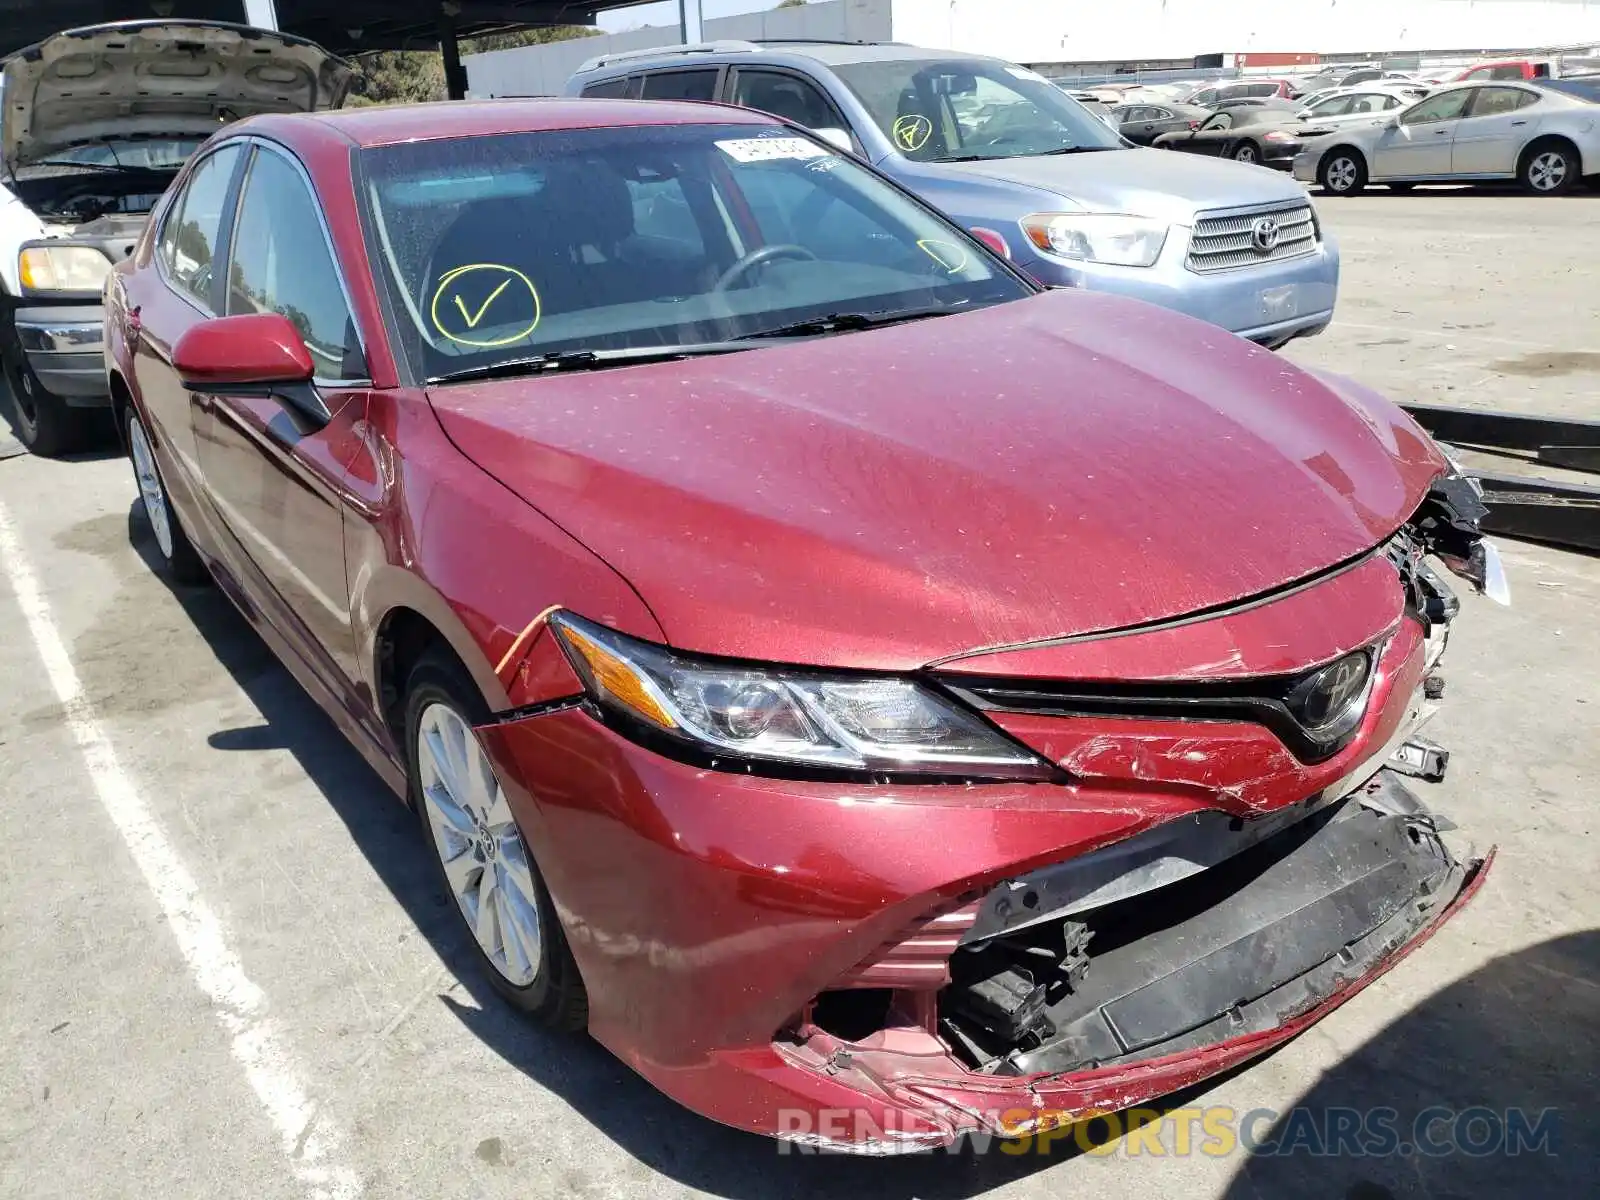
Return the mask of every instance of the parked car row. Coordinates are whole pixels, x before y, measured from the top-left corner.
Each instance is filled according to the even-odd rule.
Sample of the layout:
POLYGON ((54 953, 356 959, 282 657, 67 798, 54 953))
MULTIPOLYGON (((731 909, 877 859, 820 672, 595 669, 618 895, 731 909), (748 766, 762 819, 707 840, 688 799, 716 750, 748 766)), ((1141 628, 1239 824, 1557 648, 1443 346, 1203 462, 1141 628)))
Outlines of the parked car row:
POLYGON ((1358 192, 1373 182, 1401 190, 1421 184, 1518 180, 1534 195, 1556 195, 1577 187, 1584 178, 1600 175, 1600 106, 1593 89, 1569 86, 1564 89, 1532 83, 1450 84, 1400 112, 1336 130, 1309 142, 1294 160, 1293 171, 1298 180, 1319 183, 1328 193, 1343 195, 1358 192))

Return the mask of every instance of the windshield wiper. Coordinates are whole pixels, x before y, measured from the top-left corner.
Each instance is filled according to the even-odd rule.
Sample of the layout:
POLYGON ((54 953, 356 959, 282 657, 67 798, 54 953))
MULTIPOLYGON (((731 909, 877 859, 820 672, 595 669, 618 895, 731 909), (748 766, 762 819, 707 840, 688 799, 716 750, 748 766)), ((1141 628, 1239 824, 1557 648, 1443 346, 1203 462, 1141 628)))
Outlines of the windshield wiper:
POLYGON ((749 351, 752 347, 734 341, 701 344, 627 348, 601 351, 581 350, 559 351, 480 365, 429 377, 426 382, 430 385, 514 377, 566 371, 598 370, 610 367, 669 361, 749 351))
POLYGON ((741 336, 740 341, 816 336, 840 332, 849 332, 948 315, 967 306, 940 306, 920 309, 888 310, 873 312, 842 312, 741 336))
POLYGON ((116 173, 123 173, 139 169, 126 166, 95 162, 55 159, 45 159, 23 163, 23 169, 38 167, 48 167, 69 168, 86 171, 98 171, 116 173))
POLYGON ((973 154, 943 157, 933 160, 940 163, 961 163, 991 161, 1004 161, 1012 159, 1051 156, 1059 156, 1119 149, 1123 147, 1105 146, 1072 146, 1051 150, 1014 154, 988 155, 973 154))

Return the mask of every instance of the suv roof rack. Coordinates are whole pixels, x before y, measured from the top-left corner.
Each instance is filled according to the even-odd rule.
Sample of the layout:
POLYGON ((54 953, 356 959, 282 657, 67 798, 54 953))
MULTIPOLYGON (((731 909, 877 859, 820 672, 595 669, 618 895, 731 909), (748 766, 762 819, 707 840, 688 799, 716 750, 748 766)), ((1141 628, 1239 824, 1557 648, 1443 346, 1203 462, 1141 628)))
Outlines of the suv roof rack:
POLYGON ((756 52, 768 46, 807 45, 871 46, 882 45, 898 46, 905 43, 825 38, 797 38, 763 38, 756 41, 729 39, 690 44, 671 44, 605 54, 589 59, 579 67, 577 73, 581 74, 620 63, 651 58, 675 56, 687 57, 697 55, 719 53, 743 53, 756 52))
POLYGON ((722 40, 690 44, 671 44, 605 54, 589 59, 579 67, 578 73, 584 73, 621 62, 676 55, 685 56, 723 52, 749 52, 761 50, 761 45, 755 42, 740 40, 722 40))

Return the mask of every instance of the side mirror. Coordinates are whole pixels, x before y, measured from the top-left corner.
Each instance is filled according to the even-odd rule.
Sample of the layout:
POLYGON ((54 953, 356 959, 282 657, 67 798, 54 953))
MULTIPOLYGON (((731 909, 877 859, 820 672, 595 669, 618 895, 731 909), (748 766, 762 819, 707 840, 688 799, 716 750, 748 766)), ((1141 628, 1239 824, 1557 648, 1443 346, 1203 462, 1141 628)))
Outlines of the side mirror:
POLYGON ((193 326, 179 338, 173 348, 173 365, 184 387, 194 392, 246 396, 271 396, 284 401, 302 415, 320 424, 326 424, 331 414, 312 385, 315 368, 304 339, 288 318, 276 312, 215 318, 193 326))
POLYGON ((1389 130, 1399 129, 1402 120, 1397 116, 1391 116, 1384 119, 1381 124, 1384 129, 1389 130))
POLYGON ((852 136, 847 130, 837 127, 827 127, 812 130, 818 138, 845 153, 854 153, 854 144, 852 136))
POLYGON ((1295 112, 1295 120, 1309 120, 1313 116, 1311 109, 1305 108, 1295 112))

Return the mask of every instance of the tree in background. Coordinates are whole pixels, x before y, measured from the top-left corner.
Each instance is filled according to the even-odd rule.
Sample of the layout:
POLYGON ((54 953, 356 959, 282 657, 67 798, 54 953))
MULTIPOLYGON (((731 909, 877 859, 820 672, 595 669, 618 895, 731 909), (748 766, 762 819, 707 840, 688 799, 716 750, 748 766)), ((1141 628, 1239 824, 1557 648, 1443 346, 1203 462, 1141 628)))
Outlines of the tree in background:
MULTIPOLYGON (((435 101, 445 99, 446 89, 442 59, 438 51, 378 51, 357 56, 358 76, 347 104, 355 105, 435 101)), ((462 54, 471 54, 599 35, 601 31, 589 26, 559 25, 489 35, 461 41, 462 54)))

